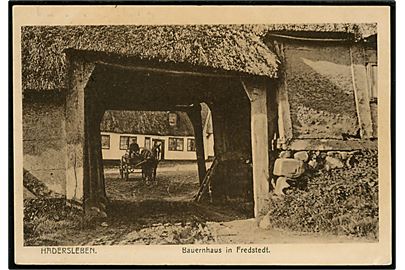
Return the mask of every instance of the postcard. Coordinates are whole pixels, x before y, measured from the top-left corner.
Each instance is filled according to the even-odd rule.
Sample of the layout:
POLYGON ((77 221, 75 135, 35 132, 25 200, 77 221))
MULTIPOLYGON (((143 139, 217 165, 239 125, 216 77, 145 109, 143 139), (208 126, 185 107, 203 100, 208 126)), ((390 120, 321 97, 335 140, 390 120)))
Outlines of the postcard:
POLYGON ((14 162, 14 213, 14 264, 19 265, 179 265, 279 265, 283 266, 316 265, 389 266, 393 263, 392 246, 391 107, 391 6, 387 6, 223 5, 196 6, 190 5, 22 5, 12 4, 12 71, 14 162))

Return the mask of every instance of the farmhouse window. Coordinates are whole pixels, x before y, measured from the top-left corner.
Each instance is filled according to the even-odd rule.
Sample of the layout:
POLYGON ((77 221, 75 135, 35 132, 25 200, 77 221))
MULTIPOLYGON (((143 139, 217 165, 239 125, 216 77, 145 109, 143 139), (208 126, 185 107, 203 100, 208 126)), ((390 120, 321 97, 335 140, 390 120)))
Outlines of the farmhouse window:
POLYGON ((195 145, 195 139, 188 138, 187 141, 187 151, 194 151, 196 150, 195 145))
POLYGON ((110 135, 101 135, 101 141, 102 149, 110 149, 110 135))
POLYGON ((137 142, 137 137, 135 136, 120 136, 120 150, 127 150, 129 146, 132 141, 132 140, 136 140, 134 141, 137 142))
POLYGON ((377 102, 378 93, 377 82, 377 64, 375 63, 368 63, 366 69, 367 67, 367 76, 368 88, 369 92, 370 102, 377 102))
POLYGON ((184 147, 184 139, 182 138, 169 138, 169 150, 172 151, 183 151, 184 147))
POLYGON ((151 138, 149 137, 145 137, 145 141, 144 146, 145 149, 151 149, 151 138))

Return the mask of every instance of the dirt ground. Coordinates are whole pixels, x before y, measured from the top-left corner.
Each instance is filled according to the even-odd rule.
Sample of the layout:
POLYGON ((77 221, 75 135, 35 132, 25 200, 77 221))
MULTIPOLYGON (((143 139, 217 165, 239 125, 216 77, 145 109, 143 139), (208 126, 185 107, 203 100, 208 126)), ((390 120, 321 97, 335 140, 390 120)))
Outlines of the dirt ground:
POLYGON ((291 243, 344 242, 358 240, 353 238, 275 230, 276 229, 265 230, 258 227, 256 222, 249 213, 252 205, 240 204, 213 205, 208 202, 200 203, 193 202, 193 198, 199 187, 196 164, 185 164, 178 166, 171 164, 164 164, 159 167, 157 175, 157 183, 148 185, 142 180, 140 172, 132 173, 128 182, 119 178, 118 168, 105 168, 106 190, 110 203, 107 209, 108 218, 87 224, 62 219, 42 218, 36 219, 38 224, 32 228, 33 233, 25 235, 25 245, 117 245, 140 244, 180 244, 265 243, 291 243))

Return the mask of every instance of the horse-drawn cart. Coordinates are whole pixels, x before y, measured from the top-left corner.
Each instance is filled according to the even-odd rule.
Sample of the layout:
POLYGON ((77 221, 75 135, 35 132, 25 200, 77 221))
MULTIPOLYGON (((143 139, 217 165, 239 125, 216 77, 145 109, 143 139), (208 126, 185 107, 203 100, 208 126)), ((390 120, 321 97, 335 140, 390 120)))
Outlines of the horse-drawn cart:
POLYGON ((157 155, 150 150, 144 149, 138 154, 130 156, 129 151, 128 151, 121 157, 119 170, 120 172, 121 179, 129 180, 129 175, 137 170, 141 169, 142 174, 142 178, 148 185, 152 181, 156 181, 156 174, 157 166, 159 162, 157 155))

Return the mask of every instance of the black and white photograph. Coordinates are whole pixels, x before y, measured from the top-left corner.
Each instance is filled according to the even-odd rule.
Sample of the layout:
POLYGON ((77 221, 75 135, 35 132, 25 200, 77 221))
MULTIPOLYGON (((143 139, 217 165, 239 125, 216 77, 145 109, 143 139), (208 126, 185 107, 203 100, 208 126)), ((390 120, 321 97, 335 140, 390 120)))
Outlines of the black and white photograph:
MULTIPOLYGON (((103 248, 117 247, 128 251, 136 247, 137 264, 142 264, 142 249, 155 247, 162 253, 166 246, 175 249, 169 256, 187 257, 202 256, 207 260, 216 256, 251 256, 250 264, 272 263, 273 249, 290 246, 301 248, 299 258, 305 257, 306 244, 327 251, 329 246, 362 245, 374 252, 384 243, 390 248, 390 163, 385 157, 390 156, 389 125, 382 111, 389 114, 389 46, 382 52, 381 43, 386 44, 387 29, 377 21, 313 21, 269 23, 155 23, 95 23, 89 14, 88 22, 59 24, 37 9, 32 16, 50 18, 51 23, 25 21, 14 28, 14 61, 18 61, 14 76, 14 108, 20 116, 14 119, 15 149, 20 161, 14 163, 16 213, 16 245, 22 250, 30 248, 30 256, 51 258, 62 257, 56 264, 68 264, 74 253, 84 257, 75 262, 86 263, 86 256, 101 257, 103 248)), ((180 264, 161 254, 159 264, 180 264)), ((390 263, 389 258, 376 263, 390 263)), ((331 264, 326 259, 315 262, 331 264)))

